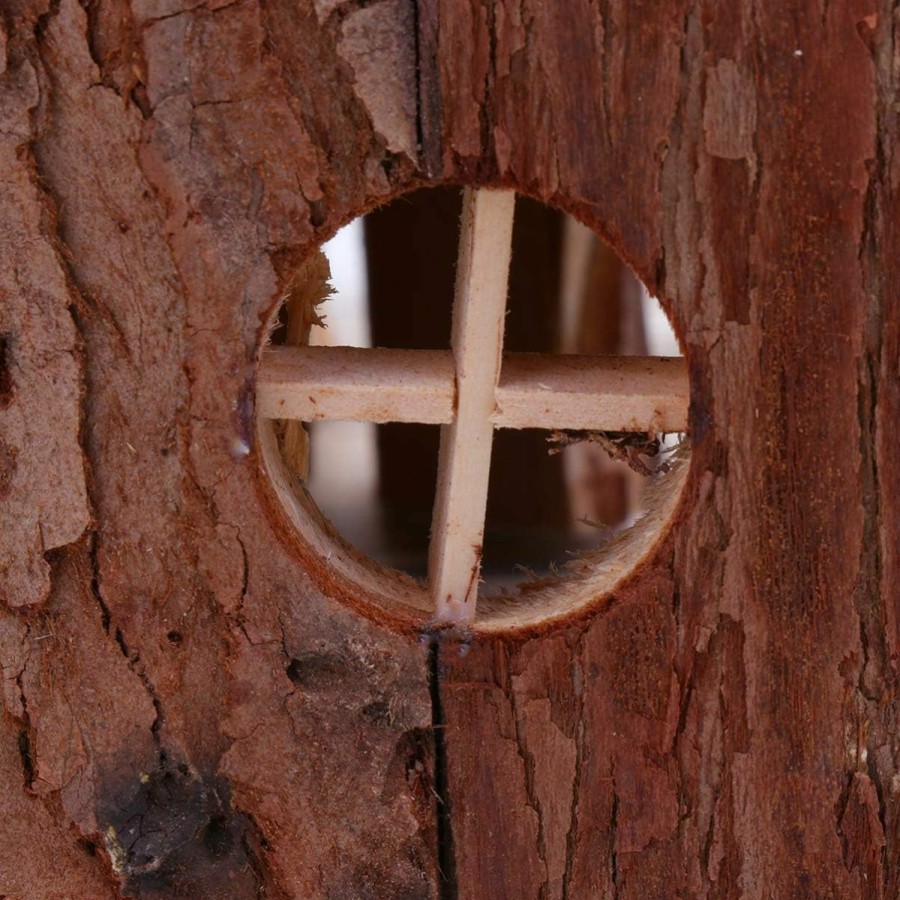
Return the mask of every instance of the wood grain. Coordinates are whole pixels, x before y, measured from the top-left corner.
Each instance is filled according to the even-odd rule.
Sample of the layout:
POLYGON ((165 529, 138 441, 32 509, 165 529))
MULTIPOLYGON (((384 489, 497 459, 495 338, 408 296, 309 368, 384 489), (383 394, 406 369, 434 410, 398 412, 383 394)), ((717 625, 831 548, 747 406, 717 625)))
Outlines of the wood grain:
MULTIPOLYGON (((507 354, 504 358, 489 420, 495 428, 534 428, 678 433, 686 431, 689 394, 687 374, 682 358, 560 356, 549 354, 507 354)), ((342 347, 269 348, 263 354, 256 381, 257 414, 269 418, 286 417, 303 421, 336 420, 446 424, 453 420, 456 391, 450 351, 395 350, 342 347)))
POLYGON ((515 201, 515 192, 465 189, 463 197, 459 252, 455 285, 451 340, 454 359, 455 415, 450 423, 442 427, 428 563, 428 586, 433 600, 437 624, 474 622, 483 548, 483 541, 493 435, 491 418, 502 359, 515 201))

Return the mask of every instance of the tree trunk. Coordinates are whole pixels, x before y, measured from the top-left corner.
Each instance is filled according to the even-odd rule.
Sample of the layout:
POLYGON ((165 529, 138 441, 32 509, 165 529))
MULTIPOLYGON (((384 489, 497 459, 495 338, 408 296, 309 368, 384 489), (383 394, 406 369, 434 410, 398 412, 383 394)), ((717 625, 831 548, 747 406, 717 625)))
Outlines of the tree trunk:
POLYGON ((900 239, 896 12, 887 4, 777 0, 728 4, 428 0, 231 2, 6 0, 0 30, 0 502, 0 643, 4 711, 0 736, 0 897, 566 898, 900 896, 900 783, 896 683, 900 570, 900 239), (510 186, 571 211, 609 240, 668 309, 685 344, 691 375, 691 469, 677 519, 647 561, 587 618, 529 634, 427 646, 362 614, 330 585, 324 565, 289 538, 266 500, 252 429, 254 358, 267 318, 301 260, 343 222, 412 187, 448 181, 510 186))

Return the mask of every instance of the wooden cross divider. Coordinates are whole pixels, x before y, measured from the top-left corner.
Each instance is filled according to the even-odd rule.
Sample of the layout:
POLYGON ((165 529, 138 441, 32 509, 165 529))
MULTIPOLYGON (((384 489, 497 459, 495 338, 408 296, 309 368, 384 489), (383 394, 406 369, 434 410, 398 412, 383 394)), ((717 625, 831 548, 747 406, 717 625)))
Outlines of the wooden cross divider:
POLYGON ((596 357, 502 352, 515 198, 513 191, 465 189, 453 314, 451 351, 403 350, 338 347, 268 347, 263 351, 257 383, 257 411, 260 416, 273 419, 419 422, 441 425, 438 479, 429 550, 428 581, 435 608, 434 624, 468 625, 474 621, 481 562, 493 429, 505 427, 626 432, 686 432, 689 387, 684 362, 679 358, 637 357, 596 357))

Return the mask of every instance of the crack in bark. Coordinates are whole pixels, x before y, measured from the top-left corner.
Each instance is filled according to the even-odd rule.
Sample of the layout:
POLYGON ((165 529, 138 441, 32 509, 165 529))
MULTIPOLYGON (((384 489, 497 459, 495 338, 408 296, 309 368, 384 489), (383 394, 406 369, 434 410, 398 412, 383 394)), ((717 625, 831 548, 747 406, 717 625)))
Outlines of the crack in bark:
MULTIPOLYGON (((32 729, 26 694, 23 681, 28 664, 27 659, 21 670, 17 675, 15 681, 18 690, 21 707, 21 717, 22 727, 18 736, 18 748, 23 770, 25 789, 30 790, 34 780, 35 773, 31 739, 30 734, 32 729)), ((26 641, 30 631, 30 626, 26 626, 26 641)))
POLYGON ((425 171, 430 175, 425 146, 423 111, 425 100, 423 93, 426 82, 422 72, 423 64, 423 45, 425 41, 422 32, 422 17, 420 0, 415 0, 412 4, 413 41, 415 90, 415 127, 416 145, 418 153, 418 163, 425 171))
MULTIPOLYGON (((885 631, 882 546, 882 488, 878 456, 878 408, 885 320, 885 285, 878 257, 878 243, 884 234, 886 175, 890 170, 893 148, 886 145, 894 116, 894 55, 896 48, 896 17, 888 12, 888 35, 873 55, 876 98, 875 159, 867 160, 868 174, 858 255, 862 280, 867 301, 862 352, 857 378, 861 500, 863 513, 863 530, 855 595, 862 660, 857 676, 857 705, 867 724, 883 722, 885 697, 893 697, 897 680, 885 631)), ((892 877, 889 850, 891 831, 886 802, 885 779, 896 778, 896 768, 881 772, 880 745, 892 742, 891 734, 878 727, 866 727, 861 746, 857 748, 856 768, 869 774, 877 800, 877 814, 884 840, 880 850, 881 890, 888 894, 892 877)), ((842 836, 842 823, 854 778, 852 771, 837 806, 837 835, 842 836)), ((847 865, 847 846, 843 838, 845 861, 847 865)))
POLYGON ((122 628, 116 625, 114 636, 120 651, 127 661, 130 669, 138 678, 149 697, 155 711, 155 718, 150 729, 162 764, 166 756, 162 743, 160 733, 164 720, 163 706, 145 666, 140 664, 141 659, 139 651, 134 651, 130 648, 122 628))
POLYGON ((618 864, 616 845, 617 841, 618 815, 618 795, 615 788, 615 765, 610 775, 613 786, 613 792, 610 815, 609 830, 609 867, 610 875, 613 886, 613 899, 617 900, 620 891, 618 864))
POLYGON ((861 647, 863 657, 858 676, 858 690, 866 701, 878 703, 884 691, 887 650, 884 641, 883 618, 879 593, 882 571, 880 543, 881 522, 878 467, 876 455, 877 430, 876 415, 878 396, 877 372, 879 365, 878 348, 867 348, 864 353, 858 377, 858 409, 860 436, 860 481, 862 486, 863 536, 860 555, 858 580, 855 593, 861 647))
POLYGON ((440 900, 457 900, 458 889, 452 821, 452 809, 449 786, 448 755, 445 734, 447 719, 444 711, 441 684, 440 658, 441 644, 440 637, 431 637, 428 648, 428 676, 432 713, 432 732, 434 744, 434 789, 437 799, 436 809, 437 817, 437 861, 440 878, 439 891, 440 900))
POLYGON ((603 29, 603 42, 600 62, 601 80, 600 96, 604 119, 604 127, 603 132, 606 138, 607 151, 611 151, 613 147, 612 129, 615 118, 612 113, 610 91, 610 59, 613 47, 612 22, 612 15, 609 0, 600 0, 597 13, 603 29))
POLYGON ((496 147, 493 134, 492 122, 496 119, 496 113, 492 116, 493 108, 495 104, 495 91, 497 76, 497 21, 498 9, 497 5, 491 5, 486 13, 486 25, 488 37, 488 62, 484 78, 484 96, 483 101, 479 108, 479 122, 481 134, 481 160, 491 160, 488 164, 493 168, 497 169, 497 160, 496 147))
POLYGON ((120 20, 114 36, 105 34, 106 29, 100 18, 104 10, 102 4, 85 0, 77 0, 85 13, 87 26, 85 38, 89 56, 100 75, 101 81, 95 85, 111 90, 118 96, 134 102, 134 92, 136 87, 143 84, 138 72, 146 72, 146 63, 140 53, 141 43, 134 38, 137 31, 130 4, 125 4, 118 8, 128 14, 127 25, 120 20), (118 45, 110 60, 105 60, 101 45, 104 38, 113 40, 118 45), (129 81, 124 84, 117 83, 113 64, 117 61, 127 70, 129 81))
POLYGON ((50 23, 59 13, 61 4, 61 0, 50 0, 47 11, 37 18, 34 28, 35 45, 40 53, 40 45, 44 35, 50 23))
MULTIPOLYGON (((859 689, 867 700, 879 700, 879 693, 871 692, 864 683, 865 673, 870 661, 870 641, 884 635, 882 622, 865 621, 877 614, 882 568, 881 550, 879 538, 882 530, 880 487, 877 453, 877 429, 878 385, 884 326, 883 299, 884 284, 877 260, 877 239, 881 216, 880 193, 883 189, 886 166, 886 153, 882 137, 885 112, 881 107, 877 114, 875 157, 870 164, 863 211, 863 219, 859 242, 859 258, 862 278, 868 301, 866 312, 863 353, 857 377, 860 439, 860 476, 864 517, 862 550, 860 556, 860 578, 857 588, 857 604, 864 661, 860 676, 859 689), (867 617, 862 607, 865 601, 869 608, 867 617)), ((883 672, 888 654, 883 641, 879 641, 877 665, 883 672)), ((879 96, 879 105, 883 105, 883 98, 879 96)))
POLYGON ((679 684, 679 692, 681 696, 678 719, 675 727, 671 745, 671 752, 675 753, 681 740, 684 736, 687 726, 687 719, 695 688, 694 675, 695 669, 691 658, 683 683, 676 670, 673 674, 679 684))
POLYGON ((538 795, 535 780, 536 761, 533 753, 529 752, 523 730, 523 724, 511 675, 509 646, 503 645, 503 651, 505 658, 505 681, 503 689, 511 708, 515 732, 515 741, 517 752, 522 762, 524 770, 524 785, 528 804, 537 817, 537 852, 544 871, 544 881, 539 890, 538 899, 545 900, 549 887, 549 868, 547 860, 545 825, 541 801, 538 795))
POLYGON ((240 547, 242 556, 242 576, 241 597, 239 607, 239 612, 242 611, 244 603, 248 597, 250 570, 249 560, 246 546, 241 537, 240 528, 236 526, 236 539, 240 547))
POLYGON ((574 657, 572 665, 576 667, 573 672, 573 676, 578 676, 575 690, 577 723, 575 731, 575 744, 576 748, 575 769, 572 787, 572 796, 570 822, 566 840, 566 857, 561 890, 562 900, 578 900, 578 898, 570 898, 570 886, 573 878, 579 828, 579 807, 585 758, 587 725, 584 698, 584 632, 580 631, 574 649, 574 657))
POLYGON ((91 573, 90 590, 92 596, 100 609, 101 625, 105 633, 109 636, 111 617, 110 611, 104 600, 100 588, 100 570, 98 548, 98 537, 95 531, 90 537, 89 554, 91 573))

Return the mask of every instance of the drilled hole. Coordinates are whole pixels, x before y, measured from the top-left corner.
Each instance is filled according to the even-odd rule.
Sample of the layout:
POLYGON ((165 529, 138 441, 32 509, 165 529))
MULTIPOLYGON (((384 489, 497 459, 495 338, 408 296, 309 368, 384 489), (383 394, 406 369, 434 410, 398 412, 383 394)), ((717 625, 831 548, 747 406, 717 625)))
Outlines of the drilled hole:
MULTIPOLYGON (((531 619, 540 619, 539 605, 558 615, 567 602, 555 585, 575 573, 582 584, 578 605, 607 588, 611 582, 593 578, 600 555, 641 520, 639 546, 616 570, 626 569, 651 548, 671 510, 683 480, 685 450, 677 433, 634 432, 627 421, 621 428, 554 428, 537 421, 538 428, 500 428, 494 431, 483 545, 480 595, 488 600, 489 617, 523 600, 531 619), (647 511, 660 510, 651 528, 647 511), (681 473, 669 478, 670 466, 681 473)), ((277 312, 269 340, 274 347, 306 344, 446 351, 449 346, 461 198, 457 189, 427 189, 404 197, 351 224, 323 248, 337 289, 332 296, 326 283, 326 258, 312 257, 293 285, 290 300, 277 312)), ((328 524, 316 524, 315 508, 355 550, 393 570, 401 570, 424 584, 428 572, 440 427, 430 424, 276 420, 272 426, 283 472, 282 487, 291 485, 300 505, 291 513, 295 523, 312 513, 319 559, 348 567, 366 582, 381 577, 352 555, 328 548, 328 524)), ((579 354, 593 357, 674 355, 679 349, 662 309, 607 246, 557 211, 521 197, 517 200, 504 345, 504 353, 579 354)), ((376 594, 402 593, 401 603, 427 610, 428 603, 410 583, 371 583, 376 594)))

